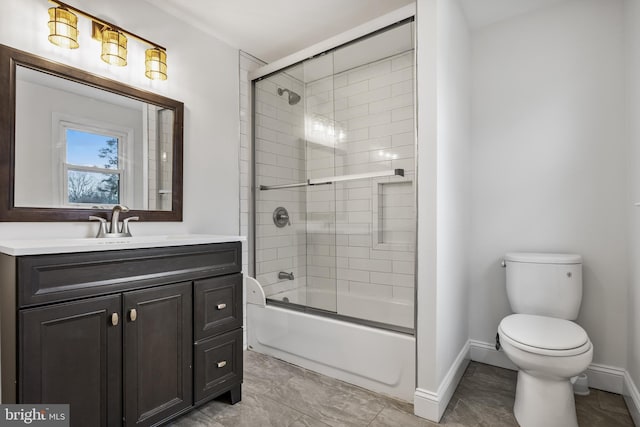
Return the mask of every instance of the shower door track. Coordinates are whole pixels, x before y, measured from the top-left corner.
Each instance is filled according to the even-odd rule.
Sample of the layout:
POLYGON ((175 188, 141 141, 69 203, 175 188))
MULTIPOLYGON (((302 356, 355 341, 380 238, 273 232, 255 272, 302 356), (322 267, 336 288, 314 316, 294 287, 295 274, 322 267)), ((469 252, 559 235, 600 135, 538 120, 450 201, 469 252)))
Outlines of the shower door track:
POLYGON ((308 179, 304 182, 299 183, 275 185, 260 185, 259 188, 261 191, 309 186, 331 184, 335 182, 342 182, 363 179, 375 178, 393 176, 404 176, 404 169, 393 169, 393 170, 355 174, 318 178, 308 179))
POLYGON ((343 315, 332 311, 320 309, 295 303, 282 301, 267 298, 266 301, 267 305, 271 305, 305 313, 347 322, 389 331, 406 334, 411 336, 415 336, 415 331, 414 329, 381 322, 343 315))

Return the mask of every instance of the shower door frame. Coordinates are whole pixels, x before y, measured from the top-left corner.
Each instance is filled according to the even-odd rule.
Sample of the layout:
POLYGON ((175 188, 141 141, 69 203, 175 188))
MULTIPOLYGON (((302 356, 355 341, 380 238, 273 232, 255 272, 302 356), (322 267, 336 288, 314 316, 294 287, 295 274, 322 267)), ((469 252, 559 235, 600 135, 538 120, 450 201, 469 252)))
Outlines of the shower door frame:
MULTIPOLYGON (((392 29, 415 21, 415 7, 405 7, 398 11, 402 15, 407 15, 391 23, 321 51, 256 76, 249 75, 250 84, 249 103, 251 108, 250 121, 250 176, 249 183, 250 187, 249 204, 249 274, 253 277, 257 277, 256 264, 257 241, 256 222, 256 201, 258 189, 256 179, 256 128, 255 124, 256 102, 256 83, 313 59, 347 46, 377 35, 392 29)), ((266 304, 291 310, 375 328, 415 336, 417 327, 417 238, 414 243, 415 266, 414 271, 414 298, 413 302, 414 314, 414 327, 410 328, 372 320, 343 315, 336 312, 320 309, 305 305, 266 298, 266 304)), ((414 100, 414 147, 415 151, 414 160, 414 187, 415 231, 418 231, 417 177, 419 172, 417 168, 418 151, 417 146, 417 112, 415 99, 416 91, 417 72, 413 74, 414 88, 413 92, 414 100)), ((413 31, 413 39, 414 71, 416 62, 416 56, 415 31, 413 31)), ((262 68, 279 65, 280 60, 262 68)))

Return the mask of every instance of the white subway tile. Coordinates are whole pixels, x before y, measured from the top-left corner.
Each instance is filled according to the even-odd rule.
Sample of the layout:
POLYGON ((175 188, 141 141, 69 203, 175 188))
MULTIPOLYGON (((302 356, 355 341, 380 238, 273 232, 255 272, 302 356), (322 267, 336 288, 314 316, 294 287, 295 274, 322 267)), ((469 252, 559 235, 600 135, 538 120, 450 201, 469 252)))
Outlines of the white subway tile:
POLYGON ((398 121, 402 120, 411 119, 413 120, 414 116, 414 110, 413 106, 407 106, 405 107, 400 107, 392 110, 392 121, 398 121))
MULTIPOLYGON (((371 247, 372 242, 371 241, 371 236, 369 235, 349 235, 343 237, 348 237, 346 241, 347 241, 349 246, 360 247, 371 247)), ((335 236, 338 237, 340 236, 335 236)))
POLYGON ((340 280, 356 281, 365 282, 369 282, 369 272, 364 270, 344 269, 337 269, 337 278, 340 280))
POLYGON ((415 291, 413 288, 393 286, 393 299, 395 300, 407 302, 413 304, 415 297, 415 291))
POLYGON ((409 81, 405 81, 393 84, 391 88, 391 92, 392 96, 398 96, 396 95, 406 94, 410 93, 413 94, 413 81, 411 80, 407 80, 409 81))
POLYGON ((413 68, 406 68, 401 70, 395 71, 387 75, 372 78, 369 82, 370 91, 377 88, 397 84, 402 84, 406 82, 413 84, 413 68))
POLYGON ((335 120, 339 121, 343 121, 348 120, 353 118, 367 116, 369 113, 369 104, 362 104, 360 105, 335 111, 335 120))
POLYGON ((337 99, 349 98, 350 97, 359 94, 368 93, 369 85, 367 80, 352 84, 350 84, 344 87, 338 88, 334 91, 334 97, 337 99))
POLYGON ((383 285, 350 281, 349 284, 349 290, 351 294, 363 296, 368 297, 372 297, 376 298, 387 299, 392 298, 393 294, 393 290, 391 286, 387 286, 383 285))
POLYGON ((413 261, 392 261, 392 269, 393 273, 412 274, 416 273, 415 272, 415 265, 413 261))
POLYGON ((373 198, 372 197, 371 189, 369 185, 367 185, 367 187, 356 188, 348 190, 348 200, 369 199, 373 198))
POLYGON ((414 50, 406 53, 395 57, 392 60, 392 70, 395 71, 409 67, 414 67, 414 50))
POLYGON ((379 101, 383 99, 388 98, 392 96, 392 87, 387 86, 370 91, 365 92, 350 96, 349 95, 348 102, 349 107, 357 106, 357 105, 379 101))
MULTIPOLYGON (((392 146, 394 147, 407 146, 411 146, 415 147, 416 143, 415 139, 415 135, 413 131, 408 132, 391 135, 392 141, 392 146)), ((415 150, 414 153, 415 156, 415 150)))
POLYGON ((363 128, 367 128, 375 125, 379 125, 389 123, 392 121, 392 114, 387 111, 360 117, 358 117, 348 120, 348 129, 351 130, 363 128))
POLYGON ((413 131, 414 127, 413 119, 408 119, 410 120, 405 120, 394 122, 387 124, 376 126, 371 126, 369 133, 372 138, 380 137, 390 135, 409 132, 413 131))
POLYGON ((372 283, 385 284, 394 286, 405 287, 409 287, 413 288, 415 283, 414 276, 415 275, 378 272, 371 272, 370 276, 370 280, 372 283))
POLYGON ((372 213, 369 211, 361 211, 359 212, 350 212, 348 213, 349 219, 348 217, 348 222, 352 224, 370 224, 372 220, 372 213))
POLYGON ((272 249, 267 249, 257 250, 256 253, 256 262, 261 262, 274 260, 278 258, 277 249, 275 248, 270 248, 272 249))
POLYGON ((366 270, 372 272, 392 272, 392 262, 388 260, 375 260, 355 258, 349 258, 349 265, 350 269, 359 270, 366 270))

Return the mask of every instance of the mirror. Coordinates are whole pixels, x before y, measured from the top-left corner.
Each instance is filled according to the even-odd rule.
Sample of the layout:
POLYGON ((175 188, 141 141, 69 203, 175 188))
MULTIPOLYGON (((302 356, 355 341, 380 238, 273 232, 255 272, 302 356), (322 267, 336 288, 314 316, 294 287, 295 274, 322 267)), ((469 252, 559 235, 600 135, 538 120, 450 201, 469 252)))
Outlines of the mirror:
POLYGON ((0 121, 0 147, 3 154, 0 158, 0 221, 84 221, 91 215, 103 215, 116 204, 124 204, 145 221, 182 221, 182 163, 183 103, 0 45, 0 85, 2 89, 0 121))

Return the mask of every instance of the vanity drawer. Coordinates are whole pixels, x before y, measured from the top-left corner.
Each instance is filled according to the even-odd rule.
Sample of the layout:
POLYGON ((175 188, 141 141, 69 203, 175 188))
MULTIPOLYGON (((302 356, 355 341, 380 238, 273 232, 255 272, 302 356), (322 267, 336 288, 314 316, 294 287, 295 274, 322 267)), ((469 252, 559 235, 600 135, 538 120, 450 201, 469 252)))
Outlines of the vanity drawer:
POLYGON ((242 304, 242 274, 235 274, 225 276, 198 280, 194 281, 194 317, 194 340, 198 341, 242 326, 243 321, 242 304))
MULTIPOLYGON (((237 273, 241 271, 241 247, 240 242, 197 245, 78 253, 25 256, 17 258, 16 264, 18 288, 19 306, 24 307, 118 292, 162 284, 174 283, 180 281, 237 273)), ((99 239, 108 244, 109 239, 99 239)))
POLYGON ((243 340, 242 329, 237 330, 203 341, 195 345, 194 353, 195 361, 194 369, 195 403, 197 404, 209 398, 217 396, 242 382, 243 360, 242 344, 243 340))

